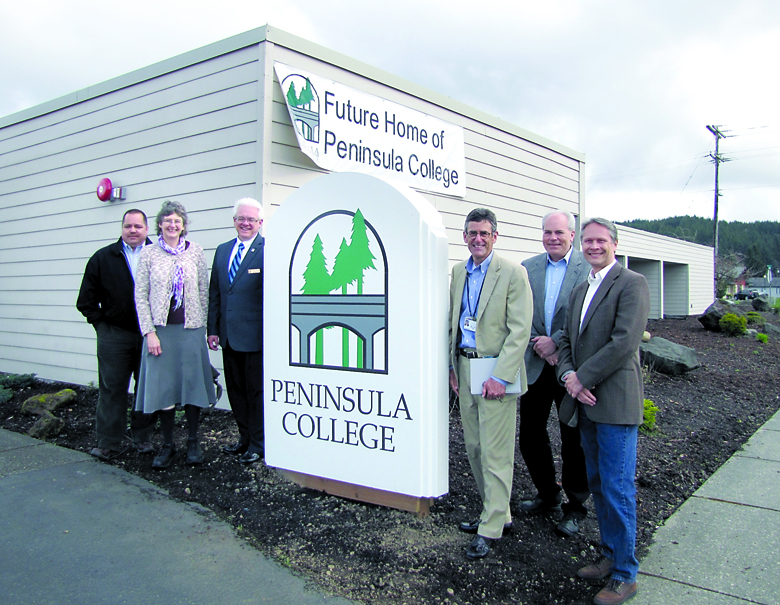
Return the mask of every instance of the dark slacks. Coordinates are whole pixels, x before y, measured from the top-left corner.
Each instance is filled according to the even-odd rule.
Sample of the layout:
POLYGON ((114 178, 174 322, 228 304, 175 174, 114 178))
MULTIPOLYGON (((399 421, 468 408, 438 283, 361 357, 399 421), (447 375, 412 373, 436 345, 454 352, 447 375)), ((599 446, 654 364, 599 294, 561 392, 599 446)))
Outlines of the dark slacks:
POLYGON ((226 386, 229 402, 238 427, 241 444, 248 446, 248 451, 260 454, 264 454, 264 419, 263 396, 263 359, 262 351, 254 352, 241 352, 233 350, 227 342, 222 348, 226 386))
POLYGON ((128 393, 131 376, 136 380, 135 387, 136 391, 143 342, 143 338, 139 333, 133 332, 102 322, 96 326, 99 382, 99 394, 96 412, 96 430, 99 448, 104 449, 120 450, 126 433, 128 408, 133 407, 130 417, 131 423, 131 440, 136 443, 150 442, 155 420, 154 416, 134 411, 134 407, 128 403, 128 393))
MULTIPOLYGON (((557 382, 554 366, 545 363, 544 369, 538 378, 520 399, 520 420, 519 443, 521 453, 540 498, 547 502, 553 502, 562 488, 556 481, 556 473, 547 425, 553 402, 558 410, 567 390, 557 382)), ((583 450, 581 445, 579 428, 559 423, 561 436, 562 485, 569 501, 562 505, 563 511, 583 517, 588 513, 584 504, 590 494, 583 450)))

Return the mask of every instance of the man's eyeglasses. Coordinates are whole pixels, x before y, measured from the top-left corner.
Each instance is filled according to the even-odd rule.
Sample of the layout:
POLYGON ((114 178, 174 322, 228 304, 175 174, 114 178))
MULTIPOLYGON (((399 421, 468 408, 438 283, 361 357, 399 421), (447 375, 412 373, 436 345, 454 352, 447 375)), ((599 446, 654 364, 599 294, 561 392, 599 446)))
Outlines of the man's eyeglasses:
POLYGON ((478 235, 483 239, 487 239, 493 236, 493 232, 481 231, 468 231, 467 234, 468 239, 474 240, 478 235))
POLYGON ((233 218, 235 222, 240 223, 247 222, 251 224, 259 223, 259 219, 252 217, 237 216, 233 218))

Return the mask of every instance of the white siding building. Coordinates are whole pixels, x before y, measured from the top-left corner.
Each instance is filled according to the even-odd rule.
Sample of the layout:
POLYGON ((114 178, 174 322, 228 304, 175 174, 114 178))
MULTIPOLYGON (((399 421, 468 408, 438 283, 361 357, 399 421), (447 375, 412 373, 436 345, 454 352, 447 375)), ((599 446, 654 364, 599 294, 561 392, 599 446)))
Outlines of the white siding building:
POLYGON ((625 266, 644 275, 647 279, 651 295, 651 318, 678 317, 703 313, 713 300, 714 285, 713 268, 713 248, 618 225, 619 242, 617 252, 618 260, 625 266))
MULTIPOLYGON (((97 249, 119 238, 121 216, 129 208, 140 208, 153 218, 164 199, 182 201, 192 218, 191 239, 204 246, 209 263, 217 245, 235 235, 230 218, 231 205, 240 197, 251 196, 263 201, 267 221, 292 191, 324 172, 300 151, 273 65, 280 61, 464 128, 467 194, 464 198, 420 191, 442 214, 449 234, 451 263, 466 256, 461 234, 465 214, 479 205, 495 210, 501 235, 495 249, 518 262, 541 251, 541 217, 552 209, 565 209, 579 217, 584 211, 584 155, 389 74, 279 30, 265 26, 0 119, 0 372, 35 372, 42 377, 79 383, 97 380, 94 332, 74 306, 86 261, 97 249), (100 202, 95 194, 98 183, 104 176, 123 189, 124 200, 100 202)), ((700 313, 711 300, 712 261, 702 262, 708 248, 623 228, 618 252, 628 256, 628 265, 653 279, 654 316, 700 313)), ((222 366, 218 354, 212 363, 222 366)))

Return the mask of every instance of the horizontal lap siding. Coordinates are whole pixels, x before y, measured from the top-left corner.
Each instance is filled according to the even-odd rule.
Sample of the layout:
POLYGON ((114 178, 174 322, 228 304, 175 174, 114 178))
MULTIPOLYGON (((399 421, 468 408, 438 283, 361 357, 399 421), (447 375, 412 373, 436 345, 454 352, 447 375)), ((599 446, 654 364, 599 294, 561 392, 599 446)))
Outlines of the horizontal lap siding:
POLYGON ((150 77, 132 75, 75 94, 32 117, 0 127, 0 371, 34 371, 44 377, 85 383, 96 379, 95 334, 74 307, 86 260, 98 249, 118 239, 123 211, 137 206, 153 218, 165 198, 184 202, 191 217, 190 238, 204 247, 209 265, 217 245, 233 236, 229 212, 235 200, 248 195, 263 200, 267 219, 296 188, 325 173, 300 152, 275 73, 263 75, 276 59, 464 127, 465 136, 467 198, 421 192, 442 214, 450 242, 451 263, 467 255, 461 236, 463 217, 478 205, 494 209, 498 217, 500 237, 495 248, 517 262, 540 251, 540 221, 544 213, 557 207, 579 213, 581 163, 525 131, 505 132, 496 120, 453 102, 424 100, 429 93, 387 74, 360 75, 364 67, 344 68, 283 47, 259 43, 185 65, 177 59, 162 67, 150 67, 150 77), (98 180, 106 176, 124 189, 125 201, 99 203, 95 193, 98 180), (273 87, 267 100, 265 86, 271 81, 273 87), (258 123, 258 116, 267 116, 265 124, 258 123))
MULTIPOLYGON (((629 268, 633 267, 631 258, 659 260, 664 262, 688 265, 688 307, 687 311, 690 315, 703 313, 713 300, 713 248, 665 236, 658 235, 618 225, 619 242, 617 254, 629 256, 629 268)), ((665 284, 664 297, 674 297, 674 292, 668 292, 669 284, 665 284)))
POLYGON ((258 80, 262 70, 256 45, 199 63, 0 129, 0 364, 0 371, 35 372, 45 377, 86 383, 97 378, 94 331, 74 307, 86 261, 95 251, 119 238, 121 216, 128 208, 140 208, 150 216, 150 235, 154 236, 154 217, 164 199, 176 199, 186 206, 191 219, 190 239, 202 245, 210 265, 215 247, 231 236, 230 209, 237 198, 257 195, 258 80), (125 191, 126 200, 100 203, 95 192, 99 179, 107 176, 125 191))
MULTIPOLYGON (((463 127, 465 143, 467 196, 463 198, 420 191, 442 214, 450 243, 449 255, 451 264, 468 254, 462 239, 463 220, 471 209, 487 206, 497 214, 499 235, 495 248, 504 256, 518 262, 541 251, 541 219, 549 210, 564 209, 579 215, 581 162, 554 150, 370 79, 277 46, 274 50, 274 60, 308 71, 463 127)), ((268 214, 299 187, 325 172, 300 151, 279 83, 274 74, 271 107, 271 160, 265 180, 264 198, 268 214)))

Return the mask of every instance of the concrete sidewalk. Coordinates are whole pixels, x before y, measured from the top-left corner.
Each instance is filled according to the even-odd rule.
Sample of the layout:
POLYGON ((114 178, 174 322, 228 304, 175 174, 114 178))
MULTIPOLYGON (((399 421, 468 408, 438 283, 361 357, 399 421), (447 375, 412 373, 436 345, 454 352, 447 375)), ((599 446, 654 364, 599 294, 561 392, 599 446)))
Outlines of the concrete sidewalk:
POLYGON ((204 508, 172 500, 159 488, 115 467, 98 462, 89 456, 0 429, 0 601, 1 605, 84 604, 202 605, 251 603, 321 605, 347 605, 345 599, 325 597, 306 588, 304 582, 239 539, 231 527, 204 508))
POLYGON ((776 605, 780 602, 780 411, 755 433, 748 443, 702 485, 656 532, 648 555, 640 562, 639 593, 630 601, 632 605, 682 604, 689 605, 742 605, 749 603, 776 605))
MULTIPOLYGON (((98 462, 86 455, 0 429, 0 604, 5 605, 34 605, 76 602, 96 604, 232 604, 249 603, 341 605, 349 601, 324 596, 306 589, 302 580, 242 542, 228 525, 203 508, 172 500, 161 489, 122 470, 98 462)), ((656 531, 650 553, 640 562, 639 591, 631 605, 742 605, 749 603, 768 605, 780 604, 780 411, 656 531)))

